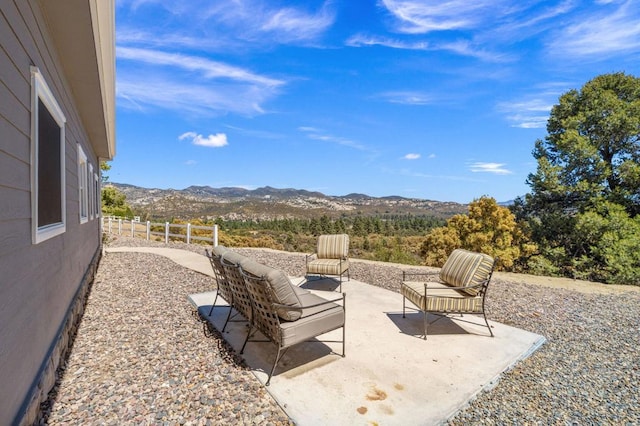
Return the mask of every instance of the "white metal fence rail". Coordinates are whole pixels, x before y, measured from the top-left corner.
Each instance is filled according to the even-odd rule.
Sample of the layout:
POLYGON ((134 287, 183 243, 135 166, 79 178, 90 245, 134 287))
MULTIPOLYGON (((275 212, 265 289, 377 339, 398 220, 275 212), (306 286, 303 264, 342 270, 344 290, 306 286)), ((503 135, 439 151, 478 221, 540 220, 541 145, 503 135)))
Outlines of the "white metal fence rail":
POLYGON ((119 218, 109 217, 102 217, 101 225, 103 233, 111 234, 114 233, 121 235, 126 234, 132 237, 142 237, 150 240, 152 235, 161 236, 167 244, 170 239, 183 239, 188 245, 193 241, 204 241, 210 243, 214 246, 218 246, 218 225, 206 226, 193 225, 189 223, 185 224, 174 224, 167 222, 161 223, 143 222, 119 218), (193 235, 193 230, 211 230, 211 236, 193 235), (185 233, 176 233, 179 229, 185 229, 185 233))

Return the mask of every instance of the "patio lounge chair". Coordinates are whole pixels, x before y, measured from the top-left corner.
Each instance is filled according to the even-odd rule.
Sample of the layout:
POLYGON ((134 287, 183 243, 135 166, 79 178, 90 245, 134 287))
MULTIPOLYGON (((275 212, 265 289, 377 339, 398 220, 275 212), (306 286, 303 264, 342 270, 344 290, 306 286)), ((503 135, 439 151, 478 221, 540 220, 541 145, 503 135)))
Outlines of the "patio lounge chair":
POLYGON ((319 235, 317 242, 316 252, 306 256, 306 275, 315 275, 326 276, 328 275, 339 276, 340 287, 341 292, 342 278, 345 273, 350 280, 349 271, 349 260, 348 256, 349 248, 349 238, 348 234, 333 234, 331 235, 319 235))
POLYGON ((250 324, 252 328, 259 331, 277 346, 277 354, 265 385, 268 386, 278 363, 288 348, 299 343, 305 342, 330 331, 342 328, 342 357, 345 357, 345 297, 344 293, 338 298, 331 300, 327 300, 308 292, 296 292, 288 277, 282 271, 271 268, 254 261, 250 260, 241 263, 239 268, 253 303, 253 319, 250 324))
POLYGON ((222 256, 228 249, 225 247, 220 245, 213 248, 211 253, 205 249, 205 252, 211 264, 217 284, 217 289, 214 301, 209 312, 209 316, 211 316, 217 301, 218 297, 220 297, 225 300, 228 304, 229 311, 221 332, 224 332, 233 310, 233 298, 231 289, 226 279, 226 277, 222 263, 222 256))
POLYGON ((424 313, 424 340, 427 338, 427 313, 445 314, 455 313, 464 314, 482 314, 492 338, 493 334, 487 320, 485 310, 485 301, 488 287, 496 261, 486 254, 472 252, 456 248, 448 257, 439 274, 439 282, 428 282, 415 280, 430 274, 412 273, 403 272, 401 291, 403 298, 403 318, 405 318, 406 303, 407 299, 424 313))
POLYGON ((220 262, 224 271, 225 280, 231 292, 231 299, 230 303, 232 307, 251 324, 253 309, 252 302, 245 285, 244 280, 238 268, 239 263, 246 258, 231 250, 227 250, 221 255, 220 262))

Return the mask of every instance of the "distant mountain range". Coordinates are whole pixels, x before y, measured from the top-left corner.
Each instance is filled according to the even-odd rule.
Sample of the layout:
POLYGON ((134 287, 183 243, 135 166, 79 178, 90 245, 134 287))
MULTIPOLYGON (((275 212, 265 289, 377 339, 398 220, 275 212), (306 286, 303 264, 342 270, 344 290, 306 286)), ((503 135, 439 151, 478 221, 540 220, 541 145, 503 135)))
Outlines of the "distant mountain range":
POLYGON ((213 219, 221 217, 227 220, 265 220, 279 218, 308 218, 326 215, 333 217, 361 214, 366 215, 427 215, 442 218, 447 218, 460 213, 467 213, 467 205, 451 202, 443 202, 395 196, 374 197, 364 194, 354 193, 342 196, 331 196, 318 192, 288 188, 279 189, 267 186, 251 190, 235 187, 214 188, 207 186, 191 186, 181 190, 169 189, 146 188, 120 183, 108 183, 126 195, 127 201, 137 213, 149 219, 166 219, 171 218, 188 219, 199 218, 213 219))

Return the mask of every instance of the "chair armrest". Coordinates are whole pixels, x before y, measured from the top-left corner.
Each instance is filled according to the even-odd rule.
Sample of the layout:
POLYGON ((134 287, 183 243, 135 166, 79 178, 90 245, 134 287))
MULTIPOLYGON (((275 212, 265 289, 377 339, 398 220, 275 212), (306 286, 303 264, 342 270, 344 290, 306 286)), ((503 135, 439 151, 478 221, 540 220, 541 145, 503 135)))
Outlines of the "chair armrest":
POLYGON ((315 253, 307 254, 305 256, 305 264, 307 264, 311 258, 316 257, 317 259, 317 253, 313 252, 315 253))
MULTIPOLYGON (((446 287, 429 287, 427 283, 424 283, 425 291, 425 295, 427 295, 427 292, 429 288, 434 289, 436 289, 440 291, 443 290, 448 290, 457 291, 459 290, 463 291, 469 289, 479 288, 483 287, 485 283, 484 282, 479 284, 471 286, 466 286, 452 287, 447 285, 446 287)), ((478 297, 477 295, 471 296, 473 295, 469 295, 470 298, 478 297)))
POLYGON ((463 290, 468 289, 479 288, 485 285, 485 282, 483 282, 478 284, 469 286, 450 287, 449 286, 444 289, 459 290, 463 290))
POLYGON ((415 277, 434 276, 438 276, 439 272, 409 272, 403 271, 402 274, 403 274, 402 281, 411 281, 411 279, 409 278, 415 277))
MULTIPOLYGON (((346 295, 345 293, 342 293, 342 296, 338 298, 324 301, 319 303, 297 307, 275 303, 271 305, 276 309, 282 309, 290 311, 294 311, 302 313, 303 309, 311 308, 331 304, 336 302, 343 301, 344 302, 346 295)), ((319 313, 317 312, 311 315, 319 313)), ((300 317, 303 318, 304 316, 300 317)))

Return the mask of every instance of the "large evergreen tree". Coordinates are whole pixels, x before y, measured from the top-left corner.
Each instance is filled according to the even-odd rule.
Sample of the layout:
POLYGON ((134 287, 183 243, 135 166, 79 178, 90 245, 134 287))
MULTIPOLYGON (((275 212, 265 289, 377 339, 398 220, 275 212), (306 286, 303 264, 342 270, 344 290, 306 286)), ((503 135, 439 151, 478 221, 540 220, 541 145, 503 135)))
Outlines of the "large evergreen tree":
MULTIPOLYGON (((594 214, 604 220, 608 220, 603 211, 616 212, 621 223, 640 214, 640 79, 624 73, 598 75, 579 90, 571 90, 559 97, 559 103, 552 108, 547 126, 547 137, 537 141, 533 154, 538 164, 536 172, 529 175, 527 182, 533 191, 517 202, 514 210, 520 219, 526 220, 532 231, 532 238, 540 247, 541 255, 531 267, 542 273, 556 273, 576 277, 588 277, 610 282, 620 282, 620 277, 616 277, 615 256, 603 256, 597 245, 584 243, 584 225, 593 223, 594 214), (597 271, 608 271, 605 276, 597 271), (599 207, 605 205, 610 206, 605 209, 599 207)), ((637 276, 631 270, 640 268, 632 262, 625 267, 625 277, 637 276)), ((608 233, 607 251, 615 251, 616 241, 611 240, 613 233, 608 233)), ((620 250, 628 249, 627 238, 619 235, 620 250)))
POLYGON ((559 103, 552 108, 547 127, 548 135, 542 140, 537 141, 533 154, 538 163, 537 171, 529 176, 527 183, 531 186, 532 192, 526 199, 530 209, 545 212, 560 209, 582 209, 596 199, 604 199, 622 205, 633 217, 640 212, 640 79, 623 73, 600 75, 586 83, 581 90, 571 90, 560 97, 559 103))

